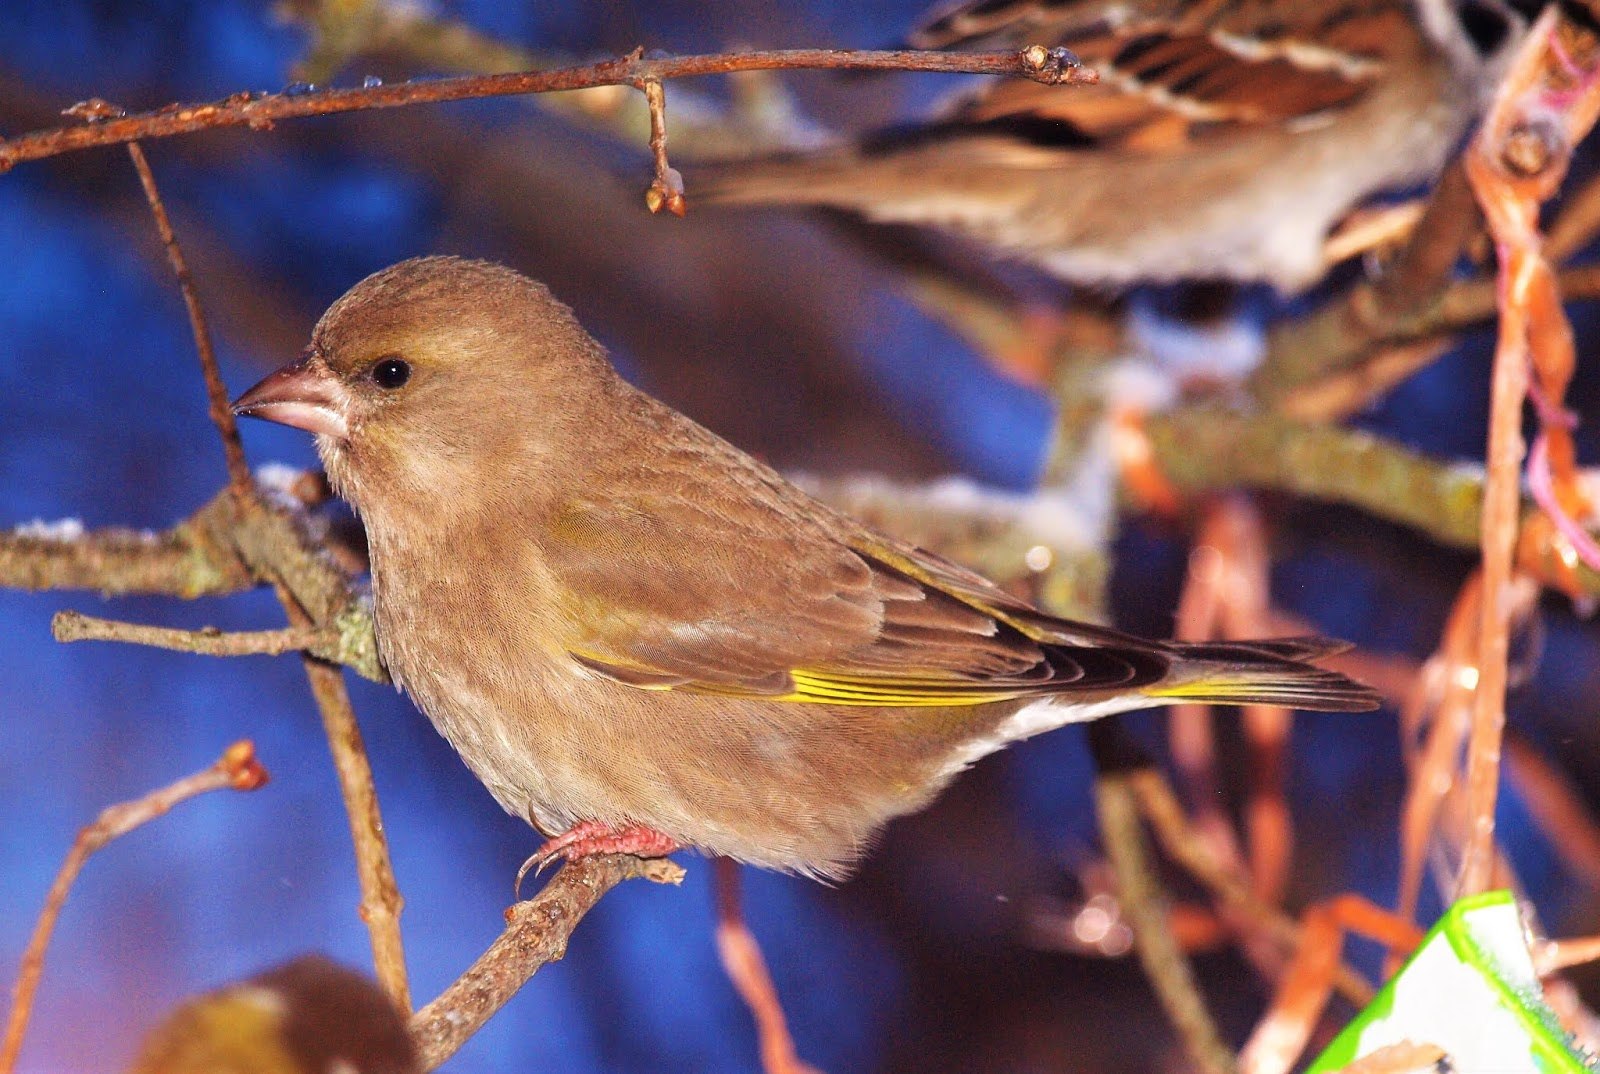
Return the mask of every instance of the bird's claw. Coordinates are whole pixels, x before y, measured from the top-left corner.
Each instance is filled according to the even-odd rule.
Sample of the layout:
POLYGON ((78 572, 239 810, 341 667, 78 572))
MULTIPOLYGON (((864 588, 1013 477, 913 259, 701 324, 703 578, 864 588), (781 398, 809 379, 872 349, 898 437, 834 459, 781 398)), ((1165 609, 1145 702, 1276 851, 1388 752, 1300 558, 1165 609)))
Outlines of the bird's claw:
POLYGON ((597 821, 582 821, 564 833, 548 840, 524 862, 517 874, 514 893, 519 901, 522 881, 531 869, 536 877, 556 859, 568 862, 600 854, 629 854, 643 858, 664 857, 681 848, 676 840, 652 828, 638 824, 616 827, 597 821))

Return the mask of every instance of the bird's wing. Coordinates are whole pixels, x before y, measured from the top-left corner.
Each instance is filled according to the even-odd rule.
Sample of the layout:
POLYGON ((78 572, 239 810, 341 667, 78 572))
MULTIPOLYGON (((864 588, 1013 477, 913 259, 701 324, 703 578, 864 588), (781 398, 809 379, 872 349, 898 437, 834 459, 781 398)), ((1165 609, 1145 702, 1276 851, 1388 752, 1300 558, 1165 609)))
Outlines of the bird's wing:
POLYGON ((1051 87, 1022 80, 998 80, 959 100, 933 129, 952 134, 988 134, 1046 148, 1120 148, 1135 152, 1166 150, 1243 125, 1311 123, 1359 100, 1375 82, 1387 59, 1420 42, 1409 0, 1353 0, 1306 4, 1235 0, 1193 0, 1134 3, 1103 0, 971 0, 935 13, 908 37, 915 47, 955 49, 1036 43, 1067 46, 1102 75, 1099 86, 1051 87))
POLYGON ((635 687, 825 703, 890 706, 979 704, 1037 693, 1100 690, 1154 682, 1169 665, 1160 647, 1101 628, 1054 619, 971 573, 921 550, 870 533, 812 500, 780 477, 707 434, 651 452, 648 463, 613 469, 566 503, 549 524, 543 554, 565 599, 569 656, 591 671, 635 687))

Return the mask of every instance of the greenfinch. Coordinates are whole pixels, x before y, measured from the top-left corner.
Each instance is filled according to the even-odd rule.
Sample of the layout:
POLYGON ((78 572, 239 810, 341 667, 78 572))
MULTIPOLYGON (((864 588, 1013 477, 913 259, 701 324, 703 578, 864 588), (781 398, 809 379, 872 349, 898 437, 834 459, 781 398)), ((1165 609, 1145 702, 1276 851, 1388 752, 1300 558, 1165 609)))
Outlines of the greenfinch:
POLYGON ((1359 711, 1377 706, 1372 690, 1306 661, 1339 648, 1320 638, 1205 645, 1152 641, 1047 614, 974 573, 852 520, 617 375, 602 348, 545 287, 503 266, 446 256, 403 261, 358 283, 323 315, 301 360, 270 375, 234 402, 235 411, 312 431, 332 484, 362 517, 369 545, 376 634, 384 664, 502 806, 549 836, 540 860, 612 851, 656 855, 688 847, 758 865, 828 878, 843 876, 885 821, 920 808, 974 760, 1035 733, 1123 711, 1188 701, 1359 711))
POLYGON ((421 1069, 403 1016, 369 978, 320 956, 305 956, 245 981, 188 1000, 173 1011, 145 1040, 129 1074, 419 1074, 421 1069))

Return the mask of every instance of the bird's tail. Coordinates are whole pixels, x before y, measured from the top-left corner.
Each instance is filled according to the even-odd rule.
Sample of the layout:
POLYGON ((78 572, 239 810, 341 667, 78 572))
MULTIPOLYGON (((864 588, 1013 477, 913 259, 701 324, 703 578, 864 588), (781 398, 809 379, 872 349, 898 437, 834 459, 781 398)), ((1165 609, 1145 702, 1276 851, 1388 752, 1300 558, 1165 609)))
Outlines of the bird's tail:
POLYGON ((1145 688, 1145 694, 1170 702, 1194 702, 1233 705, 1268 704, 1315 711, 1366 711, 1378 708, 1382 700, 1376 691, 1341 674, 1307 662, 1348 650, 1348 644, 1316 636, 1241 642, 1195 643, 1168 643, 1177 656, 1168 675, 1161 682, 1145 688))

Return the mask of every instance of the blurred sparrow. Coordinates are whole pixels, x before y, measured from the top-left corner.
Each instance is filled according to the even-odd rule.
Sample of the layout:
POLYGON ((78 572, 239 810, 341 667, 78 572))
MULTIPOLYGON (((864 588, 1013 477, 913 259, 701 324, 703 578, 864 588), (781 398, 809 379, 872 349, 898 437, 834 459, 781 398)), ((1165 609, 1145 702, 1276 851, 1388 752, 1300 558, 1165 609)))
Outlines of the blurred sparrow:
POLYGON ((320 956, 306 956, 243 982, 188 1000, 169 1015, 147 1038, 129 1074, 417 1074, 421 1070, 403 1016, 370 979, 320 956))
POLYGON ((235 411, 312 431, 334 487, 359 511, 368 533, 378 645, 386 665, 504 808, 552 836, 541 858, 619 851, 660 855, 682 846, 809 875, 841 875, 885 821, 924 806, 959 770, 1011 742, 1069 723, 1186 700, 1340 710, 1375 707, 1371 690, 1305 662, 1339 647, 1319 638, 1202 646, 1151 641, 1049 615, 950 562, 871 530, 807 495, 778 474, 618 377, 601 347, 544 287, 502 266, 448 257, 406 261, 360 282, 325 313, 302 360, 271 375, 236 400, 235 411))
POLYGON ((874 134, 848 147, 714 166, 691 180, 698 200, 823 206, 847 210, 875 221, 934 225, 979 241, 1072 281, 1111 283, 1212 279, 1270 282, 1285 292, 1303 289, 1325 273, 1324 241, 1331 227, 1360 200, 1377 191, 1415 184, 1433 177, 1483 107, 1509 54, 1543 3, 1533 0, 971 0, 930 17, 908 40, 914 47, 943 49, 1065 45, 1101 74, 1100 85, 1059 87, 1006 79, 987 83, 924 124, 874 134))

